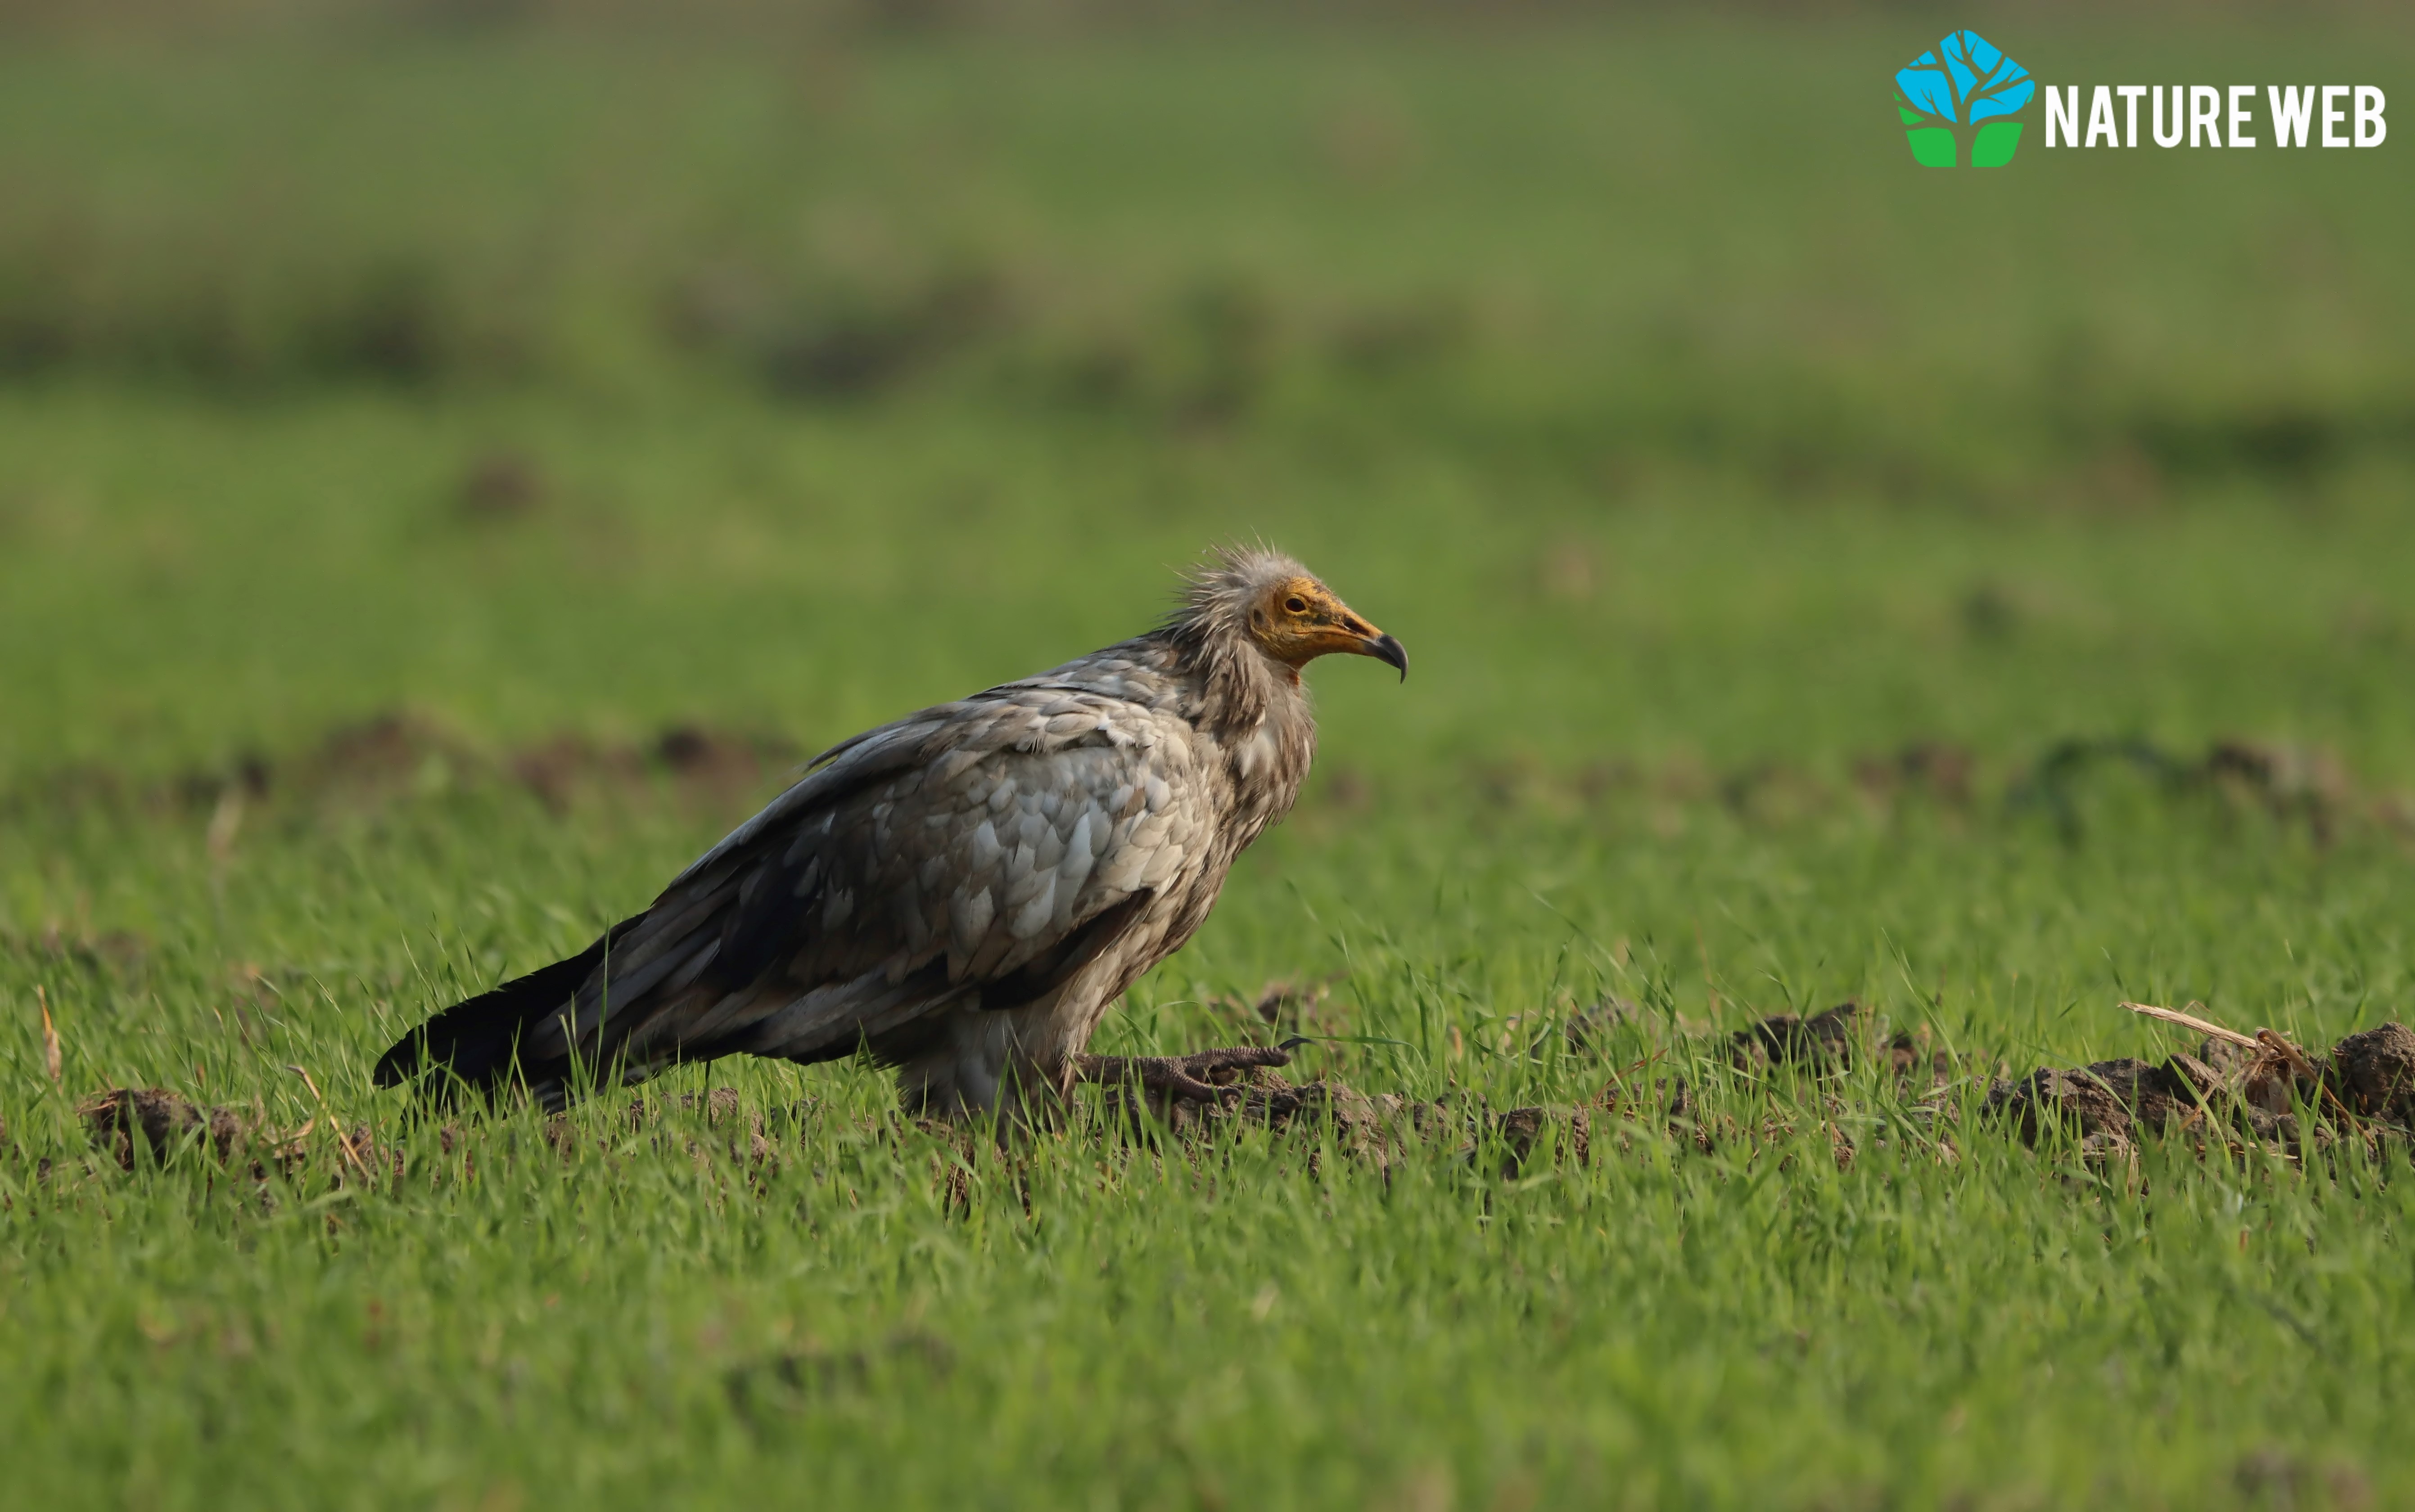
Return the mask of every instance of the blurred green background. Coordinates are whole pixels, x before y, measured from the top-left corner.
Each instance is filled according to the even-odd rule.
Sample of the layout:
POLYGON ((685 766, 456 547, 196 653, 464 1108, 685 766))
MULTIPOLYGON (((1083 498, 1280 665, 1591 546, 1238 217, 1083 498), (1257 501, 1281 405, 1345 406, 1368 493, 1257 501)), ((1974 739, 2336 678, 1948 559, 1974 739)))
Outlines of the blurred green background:
MULTIPOLYGON (((1302 554, 1418 652, 1416 694, 1377 698, 1347 674, 1321 680, 1363 734, 1333 754, 1413 771, 1441 754, 1831 758, 1910 738, 1958 739, 2008 753, 2069 733, 2252 734, 2319 742, 2395 779, 2415 771, 2399 671, 2411 636, 2404 504, 2415 454, 2415 215, 2388 146, 2376 152, 2025 152, 2009 172, 1916 172, 1888 113, 1889 75, 1936 17, 1670 12, 1174 17, 910 7, 774 14, 361 5, 18 26, 0 63, 0 729, 7 770, 214 760, 309 741, 332 721, 408 705, 488 740, 693 717, 781 729, 808 741, 1126 634, 1158 612, 1171 569, 1212 541, 1261 535, 1302 554)), ((2077 8, 1985 19, 2042 79, 2408 77, 2411 32, 2382 12, 2107 16, 2077 8)))
POLYGON ((1847 996, 2013 1069, 2169 1046, 2111 1005, 2137 995, 2328 1040, 2411 1010, 2406 874, 2415 840, 2415 215, 2401 135, 2378 151, 2046 151, 2039 125, 2005 170, 1920 170, 1892 110, 1892 72, 1955 26, 1979 29, 2046 82, 2367 82, 2415 103, 2415 25, 2399 7, 1566 7, 395 3, 37 4, 0 2, 0 1425, 21 1488, 54 1505, 676 1505, 826 1489, 839 1503, 1012 1505, 2380 1505, 2414 1493, 2407 1187, 2173 1163, 2137 1188, 1977 1135, 1953 1168, 1890 1145, 1831 1175, 1826 1124, 1763 1157, 1669 1146, 1504 1184, 1441 1149, 1388 1176, 1306 1175, 1274 1150, 1221 1187, 1048 1145, 950 1208, 868 1070, 717 1065, 668 1087, 733 1083, 802 1153, 750 1196, 595 1124, 610 1158, 531 1160, 504 1118, 461 1184, 365 1190, 315 1175, 261 1205, 197 1165, 64 1181, 75 1097, 122 1084, 414 1137, 364 1068, 419 1015, 586 942, 829 741, 1140 630, 1208 544, 1262 537, 1296 552, 1411 650, 1416 676, 1320 665, 1323 754, 1298 815, 1242 862, 1216 920, 1102 1031, 1104 1048, 1189 1048, 1266 1027, 1234 1008, 1271 977, 1338 977, 1314 1064, 1372 1090, 1566 1104, 1656 1055, 1741 1124, 1827 1115, 1727 1070, 1708 1031, 1847 996), (855 1385, 765 1433, 730 1394, 765 1358, 854 1359, 855 1385), (1526 1057, 1535 1025, 1626 1003, 1594 1056, 1526 1057), (925 1333, 948 1342, 953 1375, 878 1363, 925 1333))

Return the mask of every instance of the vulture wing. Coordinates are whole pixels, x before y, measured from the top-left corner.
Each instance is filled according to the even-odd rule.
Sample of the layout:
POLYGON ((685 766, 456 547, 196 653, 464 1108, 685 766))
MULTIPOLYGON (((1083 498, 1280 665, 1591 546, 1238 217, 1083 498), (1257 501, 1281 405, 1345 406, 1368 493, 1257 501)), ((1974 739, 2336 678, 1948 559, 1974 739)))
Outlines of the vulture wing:
POLYGON ((936 1009, 1012 1007, 1046 995, 1137 921, 1150 897, 1203 862, 1214 826, 1189 726, 1177 716, 1097 690, 1035 681, 933 709, 849 741, 681 875, 645 912, 616 926, 586 952, 451 1008, 389 1052, 377 1069, 382 1085, 442 1069, 475 1084, 502 1080, 516 1061, 540 1100, 559 1104, 574 1064, 620 1068, 633 1081, 671 1061, 747 1052, 811 1062, 869 1050, 892 1063, 916 1054, 938 1031, 936 1009))

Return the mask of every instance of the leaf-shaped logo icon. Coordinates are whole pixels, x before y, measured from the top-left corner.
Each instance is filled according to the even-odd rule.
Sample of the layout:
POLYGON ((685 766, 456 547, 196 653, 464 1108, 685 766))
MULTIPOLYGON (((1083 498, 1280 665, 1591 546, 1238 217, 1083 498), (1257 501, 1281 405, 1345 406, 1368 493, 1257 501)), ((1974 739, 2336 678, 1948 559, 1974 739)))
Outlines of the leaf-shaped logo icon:
POLYGON ((1896 74, 1898 113, 1916 160, 1928 166, 1953 166, 1966 160, 1973 166, 2000 166, 2010 161, 2018 146, 2022 125, 2009 118, 2029 103, 2036 87, 2027 70, 1976 33, 1963 29, 1950 34, 1896 74))

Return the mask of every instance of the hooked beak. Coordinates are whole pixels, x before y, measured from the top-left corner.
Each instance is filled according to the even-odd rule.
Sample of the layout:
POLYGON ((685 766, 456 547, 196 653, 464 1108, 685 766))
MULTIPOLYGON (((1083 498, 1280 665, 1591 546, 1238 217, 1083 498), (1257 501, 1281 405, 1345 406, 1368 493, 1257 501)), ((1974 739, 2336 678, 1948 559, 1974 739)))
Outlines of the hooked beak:
POLYGON ((1397 637, 1386 632, 1359 648, 1362 653, 1379 660, 1396 668, 1400 674, 1401 681, 1404 682, 1407 669, 1407 656, 1403 647, 1397 637))
POLYGON ((1304 632, 1268 648, 1271 654, 1297 669, 1318 656, 1337 653, 1364 655, 1383 662, 1396 669, 1404 682, 1407 669, 1407 653, 1400 641, 1360 617, 1319 588, 1315 591, 1324 601, 1321 621, 1306 628, 1304 632))

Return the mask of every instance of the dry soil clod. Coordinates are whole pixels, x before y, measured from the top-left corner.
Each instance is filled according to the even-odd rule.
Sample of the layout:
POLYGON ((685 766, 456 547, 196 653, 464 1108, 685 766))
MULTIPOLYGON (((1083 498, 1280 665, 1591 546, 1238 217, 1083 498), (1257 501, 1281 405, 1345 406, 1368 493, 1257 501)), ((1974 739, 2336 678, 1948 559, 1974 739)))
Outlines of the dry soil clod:
POLYGON ((84 1100, 77 1110, 95 1145, 125 1169, 134 1169, 140 1149, 147 1149, 155 1160, 164 1160, 189 1144, 203 1143, 222 1165, 259 1142, 259 1131, 252 1121, 235 1109, 220 1107, 200 1108, 175 1092, 154 1088, 116 1088, 84 1100))
POLYGON ((1851 1066, 1856 1047, 1855 1032, 1862 1010, 1857 1001, 1850 999, 1812 1016, 1801 1017, 1792 1014, 1774 1014, 1731 1036, 1730 1060, 1740 1068, 1752 1069, 1787 1065, 1817 1072, 1841 1071, 1851 1066))
MULTIPOLYGON (((2254 1038, 2171 1010, 2153 1015, 2209 1032, 2198 1050, 2153 1062, 2128 1056, 2075 1068, 2039 1068, 2018 1081, 1997 1080, 1982 1106, 1982 1120, 2035 1147, 2060 1130, 2092 1164, 2125 1163, 2146 1135, 2186 1138, 2199 1150, 2274 1145, 2295 1156, 2350 1137, 2368 1143, 2415 1137, 2415 1032, 2394 1022, 2348 1036, 2318 1059, 2268 1030, 2254 1038)), ((1794 1131, 1790 1115, 1774 1114, 1754 1128, 1702 1107, 1680 1077, 1641 1083, 1650 1056, 1612 1079, 1591 1107, 1488 1109, 1478 1104, 1368 1094, 1328 1079, 1292 1084, 1272 1065, 1234 1065, 1216 1073, 1230 1094, 1215 1101, 1161 1100, 1125 1081, 1095 1088, 1108 1126, 1143 1144, 1167 1136, 1193 1145, 1245 1128, 1330 1130, 1337 1153, 1386 1171, 1414 1145, 1456 1147, 1466 1160, 1510 1179, 1543 1159, 1589 1162, 1605 1115, 1666 1125, 1670 1137, 1706 1151, 1739 1137, 1778 1144, 1794 1131)), ((325 1148, 308 1137, 328 1114, 281 1133, 243 1109, 202 1106, 163 1088, 112 1088, 77 1108, 96 1150, 124 1170, 199 1145, 220 1165, 264 1179, 272 1170, 292 1173, 325 1148)), ((776 1130, 728 1087, 665 1100, 633 1100, 607 1150, 655 1130, 668 1111, 699 1115, 703 1131, 654 1130, 650 1147, 682 1150, 699 1164, 758 1173, 776 1166, 795 1132, 792 1120, 776 1130)), ((1851 1063, 1860 1009, 1849 1002, 1808 1018, 1778 1014, 1727 1038, 1727 1053, 1747 1068, 1791 1064, 1824 1073, 1851 1063)), ((1932 1094, 1954 1081, 1956 1061, 1915 1032, 1897 1035, 1884 1048, 1899 1084, 1926 1074, 1936 1118, 1951 1117, 1932 1094)), ((338 1129, 337 1181, 401 1178, 403 1150, 377 1145, 366 1126, 349 1134, 338 1129)), ((580 1141, 573 1121, 557 1116, 543 1126, 543 1145, 568 1156, 580 1141)), ((472 1136, 451 1125, 439 1131, 449 1157, 472 1136)), ((1839 1124, 1831 1129, 1840 1168, 1854 1158, 1839 1124)), ((1842 1112, 1839 1095, 1822 1094, 1822 1107, 1842 1112)))
POLYGON ((2344 1038, 2334 1048, 2328 1078, 2335 1095, 2357 1115, 2380 1120, 2405 1130, 2415 1130, 2415 1032, 2393 1021, 2344 1038))
POLYGON ((2346 1134, 2372 1143, 2385 1137, 2406 1139, 2415 1129, 2415 1034, 2394 1022, 2345 1038, 2320 1063, 2270 1028, 2250 1036, 2182 1011, 2125 1003, 2131 1010, 2209 1035, 2196 1055, 2175 1054, 2158 1066, 2134 1058, 2101 1061, 2080 1070, 2042 1068, 2018 1083, 1998 1083, 1982 1111, 1991 1120, 2009 1124, 2025 1143, 2035 1145, 2050 1128, 2059 1127, 2107 1151, 2150 1132, 2180 1132, 2199 1144, 2217 1139, 2236 1149, 2249 1144, 2323 1147, 2346 1134), (2301 1129, 2299 1109, 2312 1113, 2313 1127, 2301 1129))

